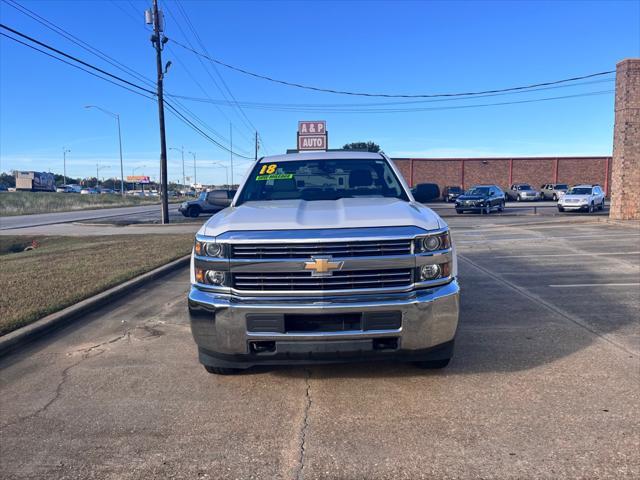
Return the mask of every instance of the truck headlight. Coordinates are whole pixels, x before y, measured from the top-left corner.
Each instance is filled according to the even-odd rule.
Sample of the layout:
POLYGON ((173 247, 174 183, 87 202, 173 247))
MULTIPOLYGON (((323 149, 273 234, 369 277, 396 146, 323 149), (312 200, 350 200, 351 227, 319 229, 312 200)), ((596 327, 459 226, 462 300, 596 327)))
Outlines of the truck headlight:
POLYGON ((419 281, 427 281, 434 280, 440 278, 445 278, 449 276, 451 271, 450 266, 450 262, 445 263, 437 264, 429 264, 423 265, 418 269, 419 277, 419 281))
POLYGON ((204 255, 212 257, 217 257, 219 258, 224 257, 224 245, 212 242, 206 242, 196 241, 194 248, 196 255, 202 256, 204 255))
POLYGON ((449 232, 445 231, 440 233, 418 238, 416 242, 416 251, 419 253, 430 252, 447 249, 450 247, 450 239, 449 232))
POLYGON ((206 278, 208 282, 209 283, 213 285, 220 286, 224 284, 225 276, 225 272, 221 271, 217 271, 209 270, 206 274, 206 278))
POLYGON ((221 271, 210 270, 206 270, 197 268, 195 271, 195 278, 197 283, 207 284, 217 286, 222 286, 225 284, 226 276, 225 272, 221 271))

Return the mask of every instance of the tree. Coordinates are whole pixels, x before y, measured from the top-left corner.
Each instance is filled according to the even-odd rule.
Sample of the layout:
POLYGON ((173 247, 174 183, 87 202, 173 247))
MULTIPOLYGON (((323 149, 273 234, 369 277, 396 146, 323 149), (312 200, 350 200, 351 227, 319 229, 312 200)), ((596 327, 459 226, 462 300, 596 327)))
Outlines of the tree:
POLYGON ((379 145, 371 141, 366 142, 355 142, 343 145, 343 150, 352 150, 372 152, 376 153, 380 151, 381 149, 379 145))
POLYGON ((0 172, 0 185, 4 186, 7 188, 11 188, 15 187, 15 174, 13 171, 11 174, 2 172, 1 174, 0 172))

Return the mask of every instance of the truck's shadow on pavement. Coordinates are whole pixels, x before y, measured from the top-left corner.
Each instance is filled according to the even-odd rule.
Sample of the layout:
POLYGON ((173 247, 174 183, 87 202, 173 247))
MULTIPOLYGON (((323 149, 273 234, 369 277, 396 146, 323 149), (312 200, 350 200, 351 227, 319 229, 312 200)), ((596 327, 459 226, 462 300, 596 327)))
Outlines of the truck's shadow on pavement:
MULTIPOLYGON (((306 376, 310 368, 315 376, 366 378, 384 377, 462 375, 480 373, 525 371, 559 361, 584 349, 601 340, 600 335, 607 335, 629 326, 636 320, 637 314, 632 305, 615 304, 617 322, 604 317, 597 325, 590 326, 590 331, 548 308, 543 304, 516 291, 507 289, 499 280, 489 278, 471 264, 461 260, 460 264, 462 288, 460 318, 454 356, 449 366, 441 370, 425 370, 408 363, 383 361, 362 363, 319 365, 309 367, 273 368, 268 370, 283 375, 306 376)), ((596 291, 594 295, 603 297, 597 300, 605 310, 608 299, 602 291, 596 291)), ((510 268, 517 271, 519 267, 511 263, 510 268)), ((625 346, 627 350, 634 351, 632 347, 625 346)), ((630 352, 623 355, 633 356, 630 352)), ((610 344, 611 348, 619 348, 610 344)))

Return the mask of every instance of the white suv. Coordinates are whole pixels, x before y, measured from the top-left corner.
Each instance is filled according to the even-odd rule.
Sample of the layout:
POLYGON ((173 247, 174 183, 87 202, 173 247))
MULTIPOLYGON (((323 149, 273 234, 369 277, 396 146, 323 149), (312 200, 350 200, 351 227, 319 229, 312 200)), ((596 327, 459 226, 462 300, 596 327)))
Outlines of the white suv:
POLYGON ((590 213, 597 209, 603 211, 605 204, 605 195, 602 189, 599 185, 578 185, 570 188, 563 197, 561 197, 557 204, 558 211, 562 212, 566 210, 569 211, 587 211, 590 213))

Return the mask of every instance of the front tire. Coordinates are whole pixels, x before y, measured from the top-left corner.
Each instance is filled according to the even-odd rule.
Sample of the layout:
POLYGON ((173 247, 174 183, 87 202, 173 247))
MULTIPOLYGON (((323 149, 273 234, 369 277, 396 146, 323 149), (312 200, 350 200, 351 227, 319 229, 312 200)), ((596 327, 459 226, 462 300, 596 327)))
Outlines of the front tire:
POLYGON ((192 206, 187 209, 187 215, 192 218, 196 218, 198 217, 200 213, 200 209, 197 207, 192 206))
POLYGON ((462 214, 463 212, 463 210, 457 209, 456 208, 456 213, 458 214, 462 214))
POLYGON ((603 199, 599 207, 600 212, 601 211, 604 211, 605 207, 605 200, 603 199))
POLYGON ((503 212, 505 207, 505 203, 503 200, 498 206, 498 212, 503 212))
POLYGON ((591 203, 588 208, 588 213, 593 213, 595 209, 593 203, 591 203))
POLYGON ((522 202, 520 201, 522 200, 520 195, 519 194, 516 198, 517 203, 518 202, 522 202))
POLYGON ((561 206, 559 206, 557 207, 559 212, 563 212, 566 210, 561 206))
POLYGON ((490 215, 491 211, 491 206, 489 205, 487 205, 485 211, 483 213, 487 214, 485 215, 490 215))
POLYGON ((552 199, 554 200, 552 201, 557 201, 558 199, 557 194, 554 193, 552 199))
POLYGON ((242 369, 235 368, 221 367, 217 367, 206 365, 204 365, 205 370, 210 374, 223 375, 236 375, 242 372, 242 369))

